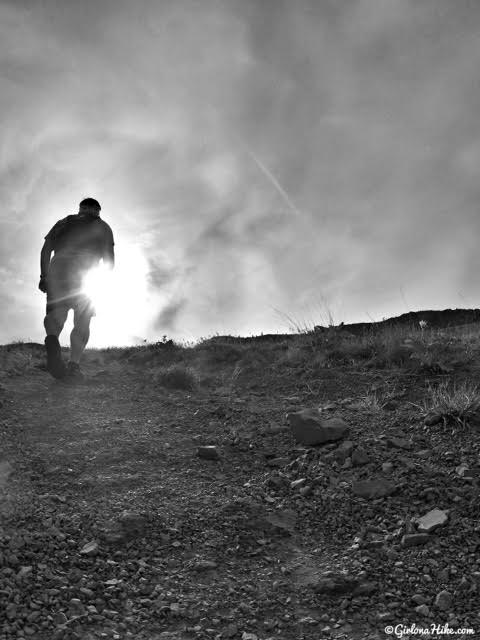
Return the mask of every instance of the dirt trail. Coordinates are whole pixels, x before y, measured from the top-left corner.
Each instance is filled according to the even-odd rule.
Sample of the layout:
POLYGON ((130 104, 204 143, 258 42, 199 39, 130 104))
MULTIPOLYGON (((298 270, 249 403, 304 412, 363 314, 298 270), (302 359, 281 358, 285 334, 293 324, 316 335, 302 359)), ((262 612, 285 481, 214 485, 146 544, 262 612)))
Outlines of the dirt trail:
MULTIPOLYGON (((330 456, 336 444, 318 449, 297 447, 285 425, 285 411, 356 396, 379 378, 376 373, 326 372, 321 384, 285 378, 226 394, 222 389, 201 389, 191 392, 157 388, 139 370, 114 368, 99 373, 92 367, 87 385, 69 386, 52 381, 44 372, 34 368, 3 382, 1 481, 3 492, 0 526, 0 604, 6 615, 0 622, 0 640, 27 637, 43 640, 107 638, 173 639, 202 638, 266 639, 379 638, 389 612, 399 620, 411 620, 411 608, 401 608, 414 593, 406 593, 409 577, 399 565, 393 586, 390 580, 401 554, 406 567, 416 567, 421 549, 399 550, 398 520, 411 510, 412 496, 432 482, 426 463, 416 464, 412 451, 394 451, 390 456, 413 459, 412 464, 398 463, 398 484, 418 483, 399 495, 370 504, 351 495, 350 479, 376 472, 385 456, 384 447, 364 470, 341 469, 330 456), (371 586, 362 594, 322 592, 319 583, 328 570, 341 571, 371 586), (304 496, 290 486, 293 479, 317 477, 314 493, 304 496), (196 455, 198 445, 216 444, 221 452, 220 460, 205 460, 196 455), (374 546, 367 526, 378 527, 374 546), (397 608, 386 606, 401 600, 397 608)), ((341 408, 342 413, 353 426, 353 441, 363 441, 374 457, 379 434, 413 421, 411 405, 402 413, 363 414, 357 409, 341 408)), ((465 531, 473 535, 473 494, 459 492, 464 507, 470 504, 465 531)), ((459 612, 469 612, 468 599, 463 596, 459 612)), ((425 447, 444 446, 421 438, 425 447)), ((437 500, 442 507, 448 491, 437 500)), ((431 546, 430 558, 440 559, 431 546)), ((395 384, 406 382, 400 374, 395 384)))

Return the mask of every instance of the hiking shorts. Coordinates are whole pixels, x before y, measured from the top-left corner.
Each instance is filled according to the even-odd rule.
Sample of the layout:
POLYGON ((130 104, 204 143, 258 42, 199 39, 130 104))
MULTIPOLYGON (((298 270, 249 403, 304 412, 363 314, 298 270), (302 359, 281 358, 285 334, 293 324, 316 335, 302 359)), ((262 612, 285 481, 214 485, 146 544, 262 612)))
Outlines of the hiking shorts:
POLYGON ((46 313, 48 314, 59 309, 66 311, 72 309, 77 313, 91 317, 95 315, 95 309, 91 300, 86 294, 82 292, 81 283, 81 279, 77 278, 62 278, 49 275, 47 278, 47 294, 46 313))

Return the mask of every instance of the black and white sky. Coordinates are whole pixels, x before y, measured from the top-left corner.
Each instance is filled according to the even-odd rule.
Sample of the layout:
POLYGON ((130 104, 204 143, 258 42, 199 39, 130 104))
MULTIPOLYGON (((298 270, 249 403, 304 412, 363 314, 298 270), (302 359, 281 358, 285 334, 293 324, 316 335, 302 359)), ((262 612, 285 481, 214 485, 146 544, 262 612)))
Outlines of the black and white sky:
POLYGON ((102 203, 102 215, 114 230, 119 268, 135 277, 125 282, 121 331, 96 330, 92 322, 92 344, 128 343, 167 335, 188 340, 217 333, 248 334, 289 330, 289 318, 299 325, 325 324, 331 314, 336 322, 368 321, 417 309, 480 306, 479 262, 480 148, 480 2, 471 0, 0 0, 0 247, 0 343, 17 339, 42 341, 44 298, 38 290, 39 256, 44 236, 56 220, 77 211, 79 200, 90 195, 102 203))

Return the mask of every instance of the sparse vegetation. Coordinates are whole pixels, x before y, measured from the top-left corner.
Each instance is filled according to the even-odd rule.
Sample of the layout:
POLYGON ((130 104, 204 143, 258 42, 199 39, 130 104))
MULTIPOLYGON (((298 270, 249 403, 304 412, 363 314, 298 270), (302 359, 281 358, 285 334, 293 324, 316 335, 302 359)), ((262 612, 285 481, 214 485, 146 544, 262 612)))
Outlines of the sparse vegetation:
POLYGON ((155 383, 169 389, 192 390, 198 385, 198 377, 192 368, 180 363, 176 363, 166 367, 160 367, 153 372, 153 378, 155 383))
POLYGON ((465 427, 467 425, 480 425, 480 390, 478 386, 467 381, 459 382, 460 383, 445 381, 435 386, 431 386, 425 399, 422 408, 426 415, 435 415, 440 416, 445 424, 465 427))
POLYGON ((208 617, 218 635, 257 635, 259 621, 281 637, 323 638, 323 615, 343 626, 342 638, 352 638, 353 630, 364 629, 363 639, 377 637, 375 627, 386 625, 384 615, 407 617, 415 595, 434 601, 445 588, 445 571, 458 577, 454 612, 464 627, 478 612, 475 589, 460 588, 478 566, 476 498, 480 445, 480 390, 476 385, 480 348, 480 332, 471 327, 467 333, 417 324, 406 327, 387 327, 354 335, 341 326, 287 335, 240 338, 221 336, 192 345, 176 345, 165 339, 136 347, 86 350, 84 361, 87 384, 66 388, 44 372, 44 345, 20 343, 0 347, 1 386, 0 448, 7 463, 8 499, 2 503, 0 557, 6 560, 0 575, 0 606, 9 614, 6 638, 17 638, 25 627, 30 638, 63 638, 66 620, 74 637, 94 637, 115 631, 144 640, 164 631, 178 631, 178 611, 193 627, 208 617), (285 413, 318 408, 321 419, 343 419, 349 427, 348 439, 315 446, 297 444, 285 413), (356 583, 372 593, 348 596, 348 607, 341 606, 333 585, 331 597, 322 598, 321 616, 312 608, 307 630, 297 620, 300 603, 325 591, 324 566, 356 583), (414 534, 415 522, 432 510, 446 519, 431 536, 414 534), (390 612, 391 557, 402 557, 395 572, 395 591, 406 606, 390 612), (425 566, 424 548, 436 563, 427 566, 431 580, 413 584, 410 567, 425 566), (55 619, 44 608, 32 611, 23 597, 27 578, 31 600, 42 603, 47 589, 55 619), (98 616, 71 615, 72 609, 98 612, 98 616), (252 608, 245 609, 245 593, 252 593, 252 608), (373 497, 385 488, 389 499, 373 497), (44 570, 59 565, 59 574, 44 570), (152 616, 152 602, 160 603, 152 616))

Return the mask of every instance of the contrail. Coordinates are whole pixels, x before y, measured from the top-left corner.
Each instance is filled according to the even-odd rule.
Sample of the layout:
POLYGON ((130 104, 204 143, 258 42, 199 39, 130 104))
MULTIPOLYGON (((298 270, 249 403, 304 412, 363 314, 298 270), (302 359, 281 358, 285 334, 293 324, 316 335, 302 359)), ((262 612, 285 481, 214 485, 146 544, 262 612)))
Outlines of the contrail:
POLYGON ((256 156, 250 149, 246 148, 245 149, 249 156, 253 159, 255 163, 262 172, 271 182, 275 187, 278 192, 283 198, 290 208, 296 215, 300 215, 300 212, 292 201, 290 197, 275 177, 270 171, 256 156))

